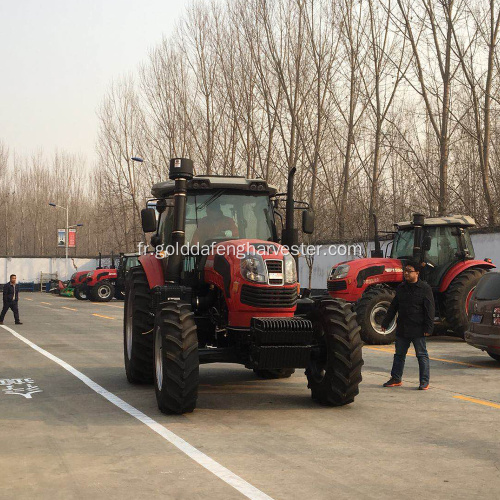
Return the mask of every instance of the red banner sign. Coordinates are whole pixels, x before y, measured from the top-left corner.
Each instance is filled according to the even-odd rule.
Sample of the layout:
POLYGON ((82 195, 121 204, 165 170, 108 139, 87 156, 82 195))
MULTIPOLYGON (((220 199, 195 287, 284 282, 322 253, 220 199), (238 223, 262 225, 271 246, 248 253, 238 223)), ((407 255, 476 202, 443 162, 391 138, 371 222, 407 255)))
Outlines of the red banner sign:
POLYGON ((76 229, 69 229, 68 242, 68 247, 73 248, 76 246, 76 229))

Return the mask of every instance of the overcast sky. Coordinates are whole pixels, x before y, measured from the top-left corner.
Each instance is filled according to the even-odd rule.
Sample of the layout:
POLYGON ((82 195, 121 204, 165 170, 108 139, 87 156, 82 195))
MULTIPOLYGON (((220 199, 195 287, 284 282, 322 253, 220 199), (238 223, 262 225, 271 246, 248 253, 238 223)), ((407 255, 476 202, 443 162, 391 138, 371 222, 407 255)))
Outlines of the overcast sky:
POLYGON ((188 0, 0 0, 0 138, 13 151, 22 155, 28 155, 41 148, 49 155, 56 149, 85 154, 89 162, 94 161, 97 124, 96 111, 111 81, 129 72, 135 72, 139 64, 146 59, 149 49, 161 41, 162 35, 168 35, 188 4, 188 0))

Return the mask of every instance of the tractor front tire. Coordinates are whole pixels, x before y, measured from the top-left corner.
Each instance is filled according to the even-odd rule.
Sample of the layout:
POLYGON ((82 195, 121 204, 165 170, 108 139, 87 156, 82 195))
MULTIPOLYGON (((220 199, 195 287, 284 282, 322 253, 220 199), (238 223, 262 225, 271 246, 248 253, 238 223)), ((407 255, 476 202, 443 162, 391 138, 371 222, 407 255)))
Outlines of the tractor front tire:
POLYGON ((445 314, 447 326, 452 330, 457 337, 463 338, 468 325, 468 305, 473 292, 476 287, 479 280, 486 273, 485 269, 473 268, 464 271, 454 278, 445 294, 444 302, 445 306, 445 314))
POLYGON ((306 370, 306 374, 312 398, 319 403, 328 406, 342 406, 353 402, 355 397, 359 392, 359 385, 362 379, 361 370, 363 364, 362 353, 362 343, 360 335, 360 328, 356 320, 356 315, 351 304, 342 300, 325 299, 318 302, 310 315, 318 342, 318 348, 313 351, 309 365, 306 370))
POLYGON ((155 318, 154 333, 154 379, 156 396, 159 409, 164 413, 182 414, 191 412, 195 409, 198 395, 199 375, 199 362, 197 328, 191 307, 188 303, 171 301, 162 305, 155 318))
POLYGON ((85 289, 83 289, 77 286, 77 287, 74 288, 74 297, 78 300, 88 300, 88 297, 85 289))
POLYGON ((361 328, 361 338, 365 343, 373 345, 385 345, 390 344, 395 341, 396 335, 396 325, 397 315, 386 331, 382 333, 381 324, 390 305, 395 295, 395 291, 389 288, 380 286, 376 286, 366 290, 355 305, 355 309, 357 316, 357 321, 361 328))
POLYGON ((259 377, 265 379, 278 379, 289 378, 296 370, 292 368, 286 368, 284 369, 253 369, 254 373, 259 377))
POLYGON ((151 294, 147 278, 141 265, 132 269, 128 275, 125 287, 124 322, 124 356, 126 376, 130 383, 152 383, 154 376, 153 347, 153 336, 154 318, 150 313, 151 294))
POLYGON ((93 286, 90 293, 90 297, 92 301, 99 302, 106 302, 111 301, 115 294, 114 285, 107 281, 103 281, 93 286))

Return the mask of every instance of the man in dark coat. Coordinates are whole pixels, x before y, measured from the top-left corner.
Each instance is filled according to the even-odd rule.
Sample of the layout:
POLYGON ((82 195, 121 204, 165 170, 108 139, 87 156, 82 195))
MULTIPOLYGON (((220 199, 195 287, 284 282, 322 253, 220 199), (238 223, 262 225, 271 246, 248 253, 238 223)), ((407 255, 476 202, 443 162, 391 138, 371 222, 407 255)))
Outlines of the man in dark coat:
POLYGON ((10 281, 4 285, 3 290, 3 307, 2 311, 0 315, 0 324, 2 324, 6 314, 9 308, 13 311, 15 320, 15 324, 19 325, 23 323, 21 323, 19 317, 18 305, 19 293, 18 285, 16 283, 17 279, 15 274, 10 276, 10 281))
POLYGON ((384 384, 384 387, 394 387, 402 385, 402 378, 406 356, 409 346, 413 343, 419 365, 420 382, 419 390, 427 390, 429 386, 430 369, 425 337, 431 334, 433 330, 435 311, 434 299, 431 287, 424 281, 419 280, 420 264, 416 262, 409 262, 404 269, 404 282, 397 287, 395 296, 381 325, 384 330, 388 328, 397 313, 396 342, 394 359, 390 380, 384 384))

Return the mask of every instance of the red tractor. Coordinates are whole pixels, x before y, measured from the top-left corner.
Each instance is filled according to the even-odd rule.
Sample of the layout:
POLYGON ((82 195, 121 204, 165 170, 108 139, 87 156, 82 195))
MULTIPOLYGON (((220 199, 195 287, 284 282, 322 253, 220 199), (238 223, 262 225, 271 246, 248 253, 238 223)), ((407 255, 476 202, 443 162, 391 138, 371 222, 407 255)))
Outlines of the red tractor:
POLYGON ((139 266, 132 268, 127 277, 124 320, 124 354, 126 376, 131 383, 154 382, 158 407, 162 412, 180 414, 193 411, 197 401, 200 364, 222 362, 242 364, 263 378, 289 378, 296 368, 305 368, 313 399, 324 405, 336 406, 351 403, 358 392, 362 365, 361 340, 352 305, 342 300, 300 298, 295 259, 286 249, 298 241, 298 230, 294 229, 294 209, 303 209, 302 230, 312 234, 314 221, 306 205, 293 200, 293 168, 289 176, 287 193, 278 194, 266 181, 241 177, 193 176, 193 161, 178 158, 170 161, 170 181, 158 183, 152 189, 159 217, 157 223, 154 209, 143 209, 142 224, 145 233, 154 232, 150 242, 158 251, 139 256, 139 266), (280 200, 286 200, 286 224, 279 244, 274 214, 281 208, 280 200), (189 248, 190 243, 203 245, 189 248))
POLYGON ((434 292, 436 308, 436 333, 444 333, 450 329, 455 335, 463 338, 468 322, 468 305, 473 292, 479 280, 486 271, 495 267, 490 259, 476 260, 469 230, 476 222, 469 216, 454 216, 434 218, 425 218, 420 214, 414 214, 412 221, 397 223, 390 258, 384 258, 376 229, 375 248, 371 257, 341 263, 332 267, 327 284, 328 291, 331 297, 341 298, 354 304, 361 330, 361 338, 368 344, 389 344, 395 340, 396 319, 386 331, 382 331, 381 324, 389 305, 395 294, 395 287, 403 281, 403 267, 408 260, 416 260, 424 265, 420 277, 430 284, 434 292))
POLYGON ((82 280, 82 284, 78 287, 78 291, 75 289, 74 295, 81 300, 89 299, 93 301, 102 302, 106 302, 111 301, 114 297, 119 300, 123 300, 125 295, 125 281, 126 275, 130 268, 138 265, 138 259, 137 254, 127 254, 121 253, 119 263, 118 269, 115 268, 115 261, 113 253, 111 257, 111 268, 101 268, 101 256, 99 253, 99 265, 97 269, 86 273, 86 277, 82 280))

